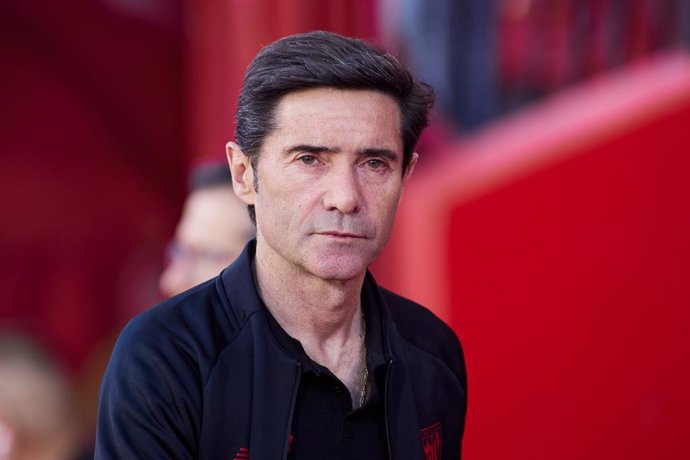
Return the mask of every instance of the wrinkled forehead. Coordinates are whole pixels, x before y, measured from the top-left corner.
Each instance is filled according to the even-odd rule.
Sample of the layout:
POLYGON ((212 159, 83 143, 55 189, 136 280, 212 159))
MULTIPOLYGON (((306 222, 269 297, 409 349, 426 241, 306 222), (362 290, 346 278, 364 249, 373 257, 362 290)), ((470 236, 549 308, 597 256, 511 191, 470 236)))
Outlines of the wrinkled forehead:
POLYGON ((311 89, 297 91, 286 94, 278 101, 273 115, 272 130, 267 137, 281 137, 286 143, 295 142, 307 142, 333 146, 343 141, 369 148, 384 148, 402 153, 401 113, 397 100, 384 92, 373 90, 360 90, 320 87, 311 89))

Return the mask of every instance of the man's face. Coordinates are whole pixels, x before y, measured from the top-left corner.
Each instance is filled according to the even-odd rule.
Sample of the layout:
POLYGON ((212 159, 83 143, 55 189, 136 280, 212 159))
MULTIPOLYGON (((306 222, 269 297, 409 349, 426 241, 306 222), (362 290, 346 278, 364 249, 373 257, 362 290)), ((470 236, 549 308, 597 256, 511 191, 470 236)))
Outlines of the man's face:
POLYGON ((191 193, 185 203, 184 209, 168 254, 170 260, 159 280, 160 292, 167 297, 177 294, 215 276, 239 255, 244 246, 253 233, 253 226, 247 214, 246 207, 237 197, 230 186, 219 186, 197 190, 191 193))
POLYGON ((402 147, 399 106, 393 98, 378 91, 317 88, 288 94, 282 98, 276 109, 276 129, 264 139, 258 162, 258 193, 252 192, 244 200, 255 205, 257 218, 257 253, 274 266, 309 274, 323 279, 346 280, 363 276, 366 269, 376 258, 388 240, 403 187, 416 161, 416 154, 406 174, 402 174, 402 147))

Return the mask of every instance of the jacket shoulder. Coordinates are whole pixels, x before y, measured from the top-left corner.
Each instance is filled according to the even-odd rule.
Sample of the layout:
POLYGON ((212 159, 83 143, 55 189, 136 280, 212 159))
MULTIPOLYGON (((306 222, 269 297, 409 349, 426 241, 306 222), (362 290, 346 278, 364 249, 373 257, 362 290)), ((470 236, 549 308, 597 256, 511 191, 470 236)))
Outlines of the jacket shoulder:
POLYGON ((183 357, 198 365, 203 378, 205 365, 212 365, 215 360, 214 356, 222 350, 237 332, 235 324, 227 315, 214 280, 210 280, 190 290, 166 300, 133 318, 124 329, 118 342, 123 342, 129 352, 145 349, 156 349, 169 355, 183 357))
POLYGON ((210 281, 159 304, 133 318, 119 336, 101 386, 96 449, 96 458, 193 458, 198 449, 197 433, 201 430, 203 387, 217 360, 217 356, 236 332, 226 314, 214 283, 210 281))

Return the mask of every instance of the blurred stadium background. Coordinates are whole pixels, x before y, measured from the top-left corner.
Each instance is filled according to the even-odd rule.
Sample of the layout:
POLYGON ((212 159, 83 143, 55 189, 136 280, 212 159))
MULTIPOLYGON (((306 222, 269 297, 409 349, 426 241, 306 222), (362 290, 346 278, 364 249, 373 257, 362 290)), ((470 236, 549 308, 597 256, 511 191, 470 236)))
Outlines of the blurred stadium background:
POLYGON ((293 0, 72 0, 60 2, 10 0, 0 4, 0 157, 0 327, 30 336, 50 351, 76 388, 86 438, 90 432, 104 346, 131 316, 158 301, 157 278, 185 196, 187 171, 201 162, 223 160, 225 143, 233 138, 235 101, 246 65, 261 46, 289 33, 322 29, 371 40, 401 56, 419 75, 439 89, 433 123, 420 144, 420 164, 405 194, 393 238, 373 270, 381 283, 429 306, 457 330, 465 348, 470 383, 465 459, 690 459, 690 211, 690 3, 686 0, 293 0))

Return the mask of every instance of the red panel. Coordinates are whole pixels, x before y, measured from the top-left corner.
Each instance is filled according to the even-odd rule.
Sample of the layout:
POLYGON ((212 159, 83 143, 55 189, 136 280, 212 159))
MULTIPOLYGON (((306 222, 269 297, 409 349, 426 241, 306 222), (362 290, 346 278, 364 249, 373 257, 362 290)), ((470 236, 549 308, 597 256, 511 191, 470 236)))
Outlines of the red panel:
POLYGON ((685 132, 690 121, 690 106, 639 130, 582 152, 577 157, 512 183, 452 210, 449 232, 449 267, 452 305, 460 306, 453 314, 453 323, 463 332, 470 369, 472 403, 467 448, 470 459, 688 458, 690 450, 687 427, 690 349, 686 333, 690 328, 690 269, 690 213, 686 212, 690 193, 686 174, 690 171, 690 143, 685 132))

